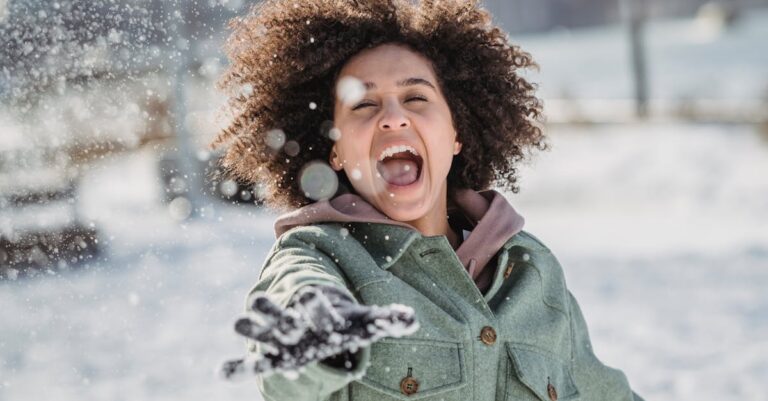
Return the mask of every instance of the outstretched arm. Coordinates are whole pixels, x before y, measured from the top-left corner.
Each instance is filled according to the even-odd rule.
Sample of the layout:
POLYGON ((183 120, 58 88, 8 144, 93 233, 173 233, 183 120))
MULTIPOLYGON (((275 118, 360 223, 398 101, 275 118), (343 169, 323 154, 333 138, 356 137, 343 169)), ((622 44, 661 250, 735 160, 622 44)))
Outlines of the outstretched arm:
MULTIPOLYGON (((262 350, 250 358, 232 360, 224 364, 221 371, 226 379, 244 375, 281 373, 295 377, 302 368, 312 362, 323 362, 327 358, 347 353, 353 353, 383 337, 399 337, 413 332, 418 327, 412 309, 402 305, 394 304, 383 307, 360 305, 334 287, 318 285, 304 287, 297 292, 287 308, 283 309, 270 301, 266 294, 256 293, 251 299, 251 312, 235 322, 235 331, 259 344, 262 350)), ((349 371, 354 366, 338 366, 349 371)))
POLYGON ((266 262, 259 280, 248 298, 246 315, 236 322, 235 331, 247 338, 250 353, 244 358, 226 362, 221 368, 222 375, 228 378, 255 377, 265 400, 322 400, 364 374, 370 357, 369 344, 385 336, 402 336, 414 332, 418 327, 411 309, 402 305, 370 306, 359 304, 352 295, 338 266, 326 255, 305 242, 290 238, 283 238, 266 262))

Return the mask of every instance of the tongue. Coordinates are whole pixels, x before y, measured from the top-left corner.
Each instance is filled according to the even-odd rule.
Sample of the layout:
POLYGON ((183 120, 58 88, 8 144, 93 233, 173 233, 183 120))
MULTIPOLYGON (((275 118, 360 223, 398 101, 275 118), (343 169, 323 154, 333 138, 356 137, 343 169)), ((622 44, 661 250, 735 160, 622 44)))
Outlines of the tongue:
POLYGON ((379 170, 384 180, 393 185, 405 186, 414 183, 418 178, 418 167, 415 161, 406 159, 389 159, 379 163, 379 170))

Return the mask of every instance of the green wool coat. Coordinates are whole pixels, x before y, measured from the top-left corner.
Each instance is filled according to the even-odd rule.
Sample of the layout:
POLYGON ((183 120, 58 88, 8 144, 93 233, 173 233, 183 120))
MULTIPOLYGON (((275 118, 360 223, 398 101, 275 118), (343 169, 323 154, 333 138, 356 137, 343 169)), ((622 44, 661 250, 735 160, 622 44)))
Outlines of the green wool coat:
MULTIPOLYGON (((414 308, 420 327, 414 334, 401 338, 385 338, 358 351, 358 362, 352 373, 316 362, 309 365, 294 379, 281 374, 257 375, 258 386, 266 401, 339 400, 372 401, 404 400, 481 401, 548 401, 552 400, 619 401, 643 400, 632 391, 624 374, 601 363, 593 352, 584 318, 576 301, 566 287, 562 268, 550 250, 532 235, 521 231, 508 240, 489 269, 495 269, 491 286, 484 296, 458 258, 445 236, 423 236, 419 232, 400 226, 372 223, 331 224, 299 226, 281 235, 272 249, 252 290, 266 292, 278 303, 285 306, 293 294, 304 285, 320 284, 337 286, 361 303, 371 305, 404 304, 414 308)), ((248 351, 256 352, 259 345, 251 344, 248 351)))

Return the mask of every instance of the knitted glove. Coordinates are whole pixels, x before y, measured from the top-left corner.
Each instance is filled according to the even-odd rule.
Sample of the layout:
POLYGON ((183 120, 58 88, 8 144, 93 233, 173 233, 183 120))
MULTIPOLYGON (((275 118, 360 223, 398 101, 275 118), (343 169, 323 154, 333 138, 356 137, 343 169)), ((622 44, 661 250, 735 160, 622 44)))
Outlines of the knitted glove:
MULTIPOLYGON (((352 353, 384 337, 400 337, 414 333, 419 328, 412 308, 398 304, 383 306, 358 304, 344 293, 334 287, 319 285, 302 287, 291 299, 285 310, 274 303, 263 293, 254 293, 249 300, 251 312, 235 322, 235 332, 260 344, 259 352, 253 357, 226 361, 221 368, 222 377, 228 379, 255 374, 267 374, 278 372, 293 374, 302 367, 314 361, 328 362, 331 366, 337 366, 352 353)), ((350 369, 348 362, 346 368, 350 369)))

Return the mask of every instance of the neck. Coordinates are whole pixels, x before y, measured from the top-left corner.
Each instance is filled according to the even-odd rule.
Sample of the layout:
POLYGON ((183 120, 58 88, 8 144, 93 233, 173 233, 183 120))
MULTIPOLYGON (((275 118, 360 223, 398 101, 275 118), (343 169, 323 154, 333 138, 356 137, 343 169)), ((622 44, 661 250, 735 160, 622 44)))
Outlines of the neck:
POLYGON ((440 198, 441 200, 425 215, 415 220, 407 222, 419 231, 423 235, 428 236, 445 235, 453 248, 456 249, 460 243, 458 234, 451 228, 448 222, 447 211, 447 195, 444 191, 440 198))

